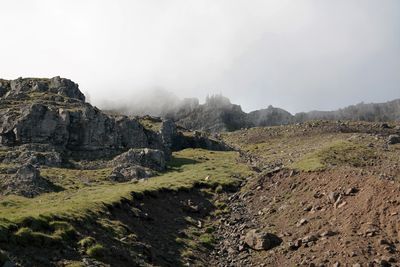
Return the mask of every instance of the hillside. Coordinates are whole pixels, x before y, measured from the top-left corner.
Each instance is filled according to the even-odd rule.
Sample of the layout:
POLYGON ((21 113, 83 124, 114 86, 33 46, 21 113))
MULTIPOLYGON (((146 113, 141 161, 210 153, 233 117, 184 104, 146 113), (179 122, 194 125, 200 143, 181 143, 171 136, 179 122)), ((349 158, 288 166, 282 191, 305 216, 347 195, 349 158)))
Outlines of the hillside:
POLYGON ((358 121, 381 122, 400 121, 400 99, 395 100, 382 103, 372 103, 368 104, 362 103, 346 107, 338 110, 330 111, 318 111, 302 112, 293 114, 283 109, 271 106, 271 105, 264 109, 257 110, 247 113, 243 111, 240 105, 231 103, 229 99, 221 95, 216 95, 208 96, 204 104, 200 104, 198 99, 193 98, 181 100, 176 96, 173 98, 162 90, 162 94, 158 97, 153 96, 158 102, 153 104, 154 101, 146 100, 135 108, 120 108, 116 109, 117 113, 135 115, 149 114, 173 120, 179 125, 192 130, 201 130, 210 132, 231 131, 239 130, 243 128, 284 125, 300 123, 315 120, 339 120, 358 121))
MULTIPOLYGON (((60 267, 127 266, 396 266, 400 263, 398 213, 400 182, 400 124, 321 120, 271 127, 255 127, 212 135, 201 131, 187 131, 172 121, 149 116, 138 117, 122 116, 102 111, 86 102, 77 84, 67 79, 57 77, 50 79, 19 79, 11 81, 0 81, 0 266, 55 266, 60 267)), ((198 110, 216 120, 208 126, 221 125, 216 130, 239 122, 233 118, 220 115, 233 112, 242 119, 249 116, 224 97, 211 98, 198 110)), ((271 107, 261 112, 250 115, 257 120, 265 114, 274 118, 265 123, 287 118, 286 112, 271 107)), ((201 118, 192 113, 193 123, 201 118)))
MULTIPOLYGON (((235 187, 248 171, 244 164, 236 166, 237 153, 219 141, 211 139, 204 135, 194 135, 178 130, 175 124, 168 120, 160 120, 150 117, 134 118, 107 114, 87 103, 77 84, 67 79, 57 77, 50 79, 22 78, 10 81, 1 80, 0 121, 0 265, 13 266, 110 266, 135 266, 145 264, 180 264, 186 245, 174 243, 177 228, 190 229, 191 196, 187 191, 193 191, 199 199, 206 202, 206 190, 235 187), (165 209, 175 209, 177 213, 167 214, 174 217, 174 223, 169 230, 165 226, 161 241, 145 235, 147 226, 162 229, 159 219, 164 211, 150 210, 137 204, 150 201, 159 194, 164 195, 162 203, 156 205, 167 205, 165 209), (172 242, 176 245, 171 251, 160 252, 160 247, 172 242), (165 253, 174 253, 172 263, 168 259, 165 253), (176 201, 174 196, 179 196, 180 200, 176 201)), ((204 215, 212 209, 207 205, 204 215)), ((199 240, 196 245, 202 247, 199 240)))

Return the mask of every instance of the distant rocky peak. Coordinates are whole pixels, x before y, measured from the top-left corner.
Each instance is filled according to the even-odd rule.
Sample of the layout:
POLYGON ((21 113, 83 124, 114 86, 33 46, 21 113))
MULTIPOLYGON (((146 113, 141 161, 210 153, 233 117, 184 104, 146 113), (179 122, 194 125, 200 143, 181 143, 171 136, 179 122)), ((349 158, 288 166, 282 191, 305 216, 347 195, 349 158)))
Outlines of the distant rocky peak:
POLYGON ((205 104, 203 104, 207 107, 217 108, 224 107, 230 107, 232 104, 228 98, 220 94, 216 94, 216 95, 207 96, 206 99, 205 104))
POLYGON ((57 76, 50 79, 44 78, 19 78, 15 80, 0 80, 0 97, 18 96, 22 94, 41 93, 47 93, 45 92, 56 94, 75 99, 85 102, 85 96, 80 90, 78 84, 77 84, 70 80, 57 76))

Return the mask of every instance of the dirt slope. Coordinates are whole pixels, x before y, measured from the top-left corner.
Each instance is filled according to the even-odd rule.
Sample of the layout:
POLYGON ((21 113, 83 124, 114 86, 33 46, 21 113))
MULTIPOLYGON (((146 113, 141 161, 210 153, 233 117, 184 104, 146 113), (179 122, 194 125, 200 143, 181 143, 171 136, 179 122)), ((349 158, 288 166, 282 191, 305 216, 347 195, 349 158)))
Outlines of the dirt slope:
POLYGON ((218 218, 218 243, 213 254, 212 266, 398 266, 400 262, 399 239, 400 170, 399 165, 400 145, 388 145, 387 140, 398 128, 372 124, 356 123, 345 124, 328 122, 283 127, 250 129, 224 135, 224 139, 241 150, 245 159, 259 173, 247 180, 240 192, 222 197, 231 211, 218 218), (244 236, 251 228, 278 235, 282 240, 281 245, 269 250, 255 251, 245 245, 244 236))

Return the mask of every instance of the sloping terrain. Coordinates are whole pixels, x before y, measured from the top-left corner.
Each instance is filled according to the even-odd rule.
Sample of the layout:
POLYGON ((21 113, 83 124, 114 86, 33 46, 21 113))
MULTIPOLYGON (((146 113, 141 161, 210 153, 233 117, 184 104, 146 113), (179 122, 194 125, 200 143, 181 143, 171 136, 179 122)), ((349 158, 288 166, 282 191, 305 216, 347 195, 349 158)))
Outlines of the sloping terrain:
POLYGON ((233 131, 251 127, 257 127, 274 126, 301 123, 316 120, 339 120, 360 121, 379 122, 396 121, 400 120, 400 99, 397 99, 382 103, 361 103, 330 111, 320 111, 316 110, 308 112, 301 112, 293 114, 283 109, 271 106, 271 105, 266 108, 252 111, 248 113, 244 112, 240 105, 231 103, 229 99, 221 95, 216 95, 208 96, 204 104, 200 104, 198 99, 185 99, 181 100, 176 96, 171 99, 167 92, 161 92, 160 95, 153 94, 152 99, 143 100, 139 105, 129 108, 122 108, 116 107, 116 111, 123 114, 136 115, 150 114, 171 119, 179 125, 188 129, 212 132, 229 131, 233 131))
POLYGON ((218 234, 220 238, 213 259, 213 265, 218 266, 397 266, 400 260, 399 245, 399 211, 400 169, 399 164, 400 144, 388 144, 388 136, 399 131, 399 127, 364 123, 342 123, 316 122, 293 126, 265 128, 257 128, 225 134, 224 139, 242 150, 243 156, 258 174, 249 179, 239 192, 222 197, 231 211, 217 219, 219 225, 218 234), (273 234, 281 238, 281 244, 273 248, 257 251, 246 245, 245 235, 252 229, 273 234))
POLYGON ((209 250, 213 239, 204 226, 216 208, 213 202, 214 192, 237 188, 241 180, 250 173, 246 165, 237 163, 238 154, 222 142, 203 135, 181 132, 172 121, 149 117, 137 118, 107 114, 85 102, 85 97, 74 82, 56 76, 51 79, 19 79, 11 81, 1 80, 0 113, 0 265, 11 266, 105 266, 182 265, 187 262, 203 262, 201 251, 209 250))
MULTIPOLYGON (((399 206, 400 178, 400 124, 330 121, 314 121, 293 125, 253 128, 215 134, 211 137, 208 133, 187 131, 172 121, 153 117, 128 117, 106 113, 88 104, 74 82, 57 77, 50 79, 20 79, 0 82, 0 266, 8 266, 259 266, 398 266, 400 262, 399 206)), ((267 113, 279 117, 271 108, 267 113)))

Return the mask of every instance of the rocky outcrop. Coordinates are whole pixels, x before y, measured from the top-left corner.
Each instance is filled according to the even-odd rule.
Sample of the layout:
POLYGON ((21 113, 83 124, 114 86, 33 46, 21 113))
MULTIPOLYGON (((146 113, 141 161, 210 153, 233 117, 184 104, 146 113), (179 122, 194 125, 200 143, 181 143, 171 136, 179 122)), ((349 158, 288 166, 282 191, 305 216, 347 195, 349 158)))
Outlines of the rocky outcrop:
POLYGON ((5 80, 0 80, 0 97, 9 98, 21 97, 27 94, 38 93, 46 93, 44 92, 55 94, 66 97, 79 100, 84 102, 85 98, 84 94, 80 91, 78 85, 70 80, 58 76, 50 79, 26 78, 18 78, 18 79, 9 81, 5 80))
POLYGON ((246 119, 247 117, 248 124, 252 127, 268 126, 272 126, 288 124, 292 122, 293 122, 293 118, 292 114, 291 114, 285 110, 271 106, 267 107, 269 108, 254 111, 247 114, 246 119))
POLYGON ((239 129, 247 126, 246 113, 242 111, 241 106, 230 103, 229 99, 219 95, 218 95, 207 98, 206 103, 197 107, 187 114, 183 113, 185 115, 176 121, 177 123, 188 129, 196 130, 200 130, 212 132, 231 131, 239 129))
POLYGON ((164 154, 164 152, 159 150, 145 148, 143 149, 131 149, 124 153, 114 158, 112 162, 113 166, 127 166, 138 165, 146 167, 154 170, 161 171, 165 170, 166 164, 164 154))
POLYGON ((102 156, 104 151, 110 151, 117 152, 126 150, 130 148, 140 148, 149 147, 168 151, 169 143, 165 145, 163 140, 170 142, 172 132, 168 133, 166 127, 163 136, 149 132, 136 119, 125 116, 109 116, 84 101, 85 97, 79 90, 78 85, 67 79, 56 77, 51 79, 19 79, 12 81, 1 80, 0 87, 4 93, 0 100, 0 145, 12 147, 30 143, 49 144, 61 150, 79 152, 91 151, 91 155, 84 154, 84 156, 94 156, 96 151, 102 156))
POLYGON ((143 149, 131 149, 126 152, 121 154, 113 159, 109 164, 114 167, 110 176, 109 177, 110 180, 118 182, 124 182, 142 179, 151 177, 156 175, 156 171, 161 171, 165 170, 166 166, 166 162, 164 152, 159 150, 145 148, 143 149))
POLYGON ((159 120, 151 127, 145 127, 144 122, 138 118, 105 113, 85 101, 85 97, 81 92, 77 84, 67 79, 56 77, 49 79, 20 78, 12 81, 0 80, 0 163, 11 165, 13 170, 23 166, 14 176, 10 176, 10 171, 0 173, 0 179, 4 182, 0 194, 17 194, 32 197, 44 192, 48 192, 53 188, 50 183, 41 177, 37 168, 41 166, 54 167, 70 167, 80 169, 90 168, 92 169, 113 167, 109 180, 123 182, 150 177, 166 169, 166 161, 170 159, 173 151, 190 147, 198 147, 225 150, 224 145, 205 136, 188 137, 179 132, 173 120, 159 120))
POLYGON ((22 166, 17 170, 16 174, 9 177, 4 180, 1 185, 1 193, 5 195, 11 194, 15 194, 20 195, 31 198, 40 194, 43 193, 56 191, 56 187, 44 178, 40 176, 39 170, 30 164, 27 164, 22 166))

